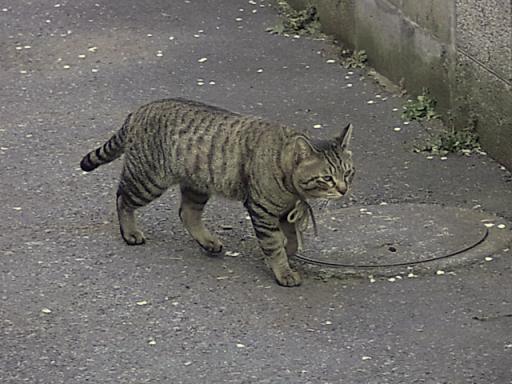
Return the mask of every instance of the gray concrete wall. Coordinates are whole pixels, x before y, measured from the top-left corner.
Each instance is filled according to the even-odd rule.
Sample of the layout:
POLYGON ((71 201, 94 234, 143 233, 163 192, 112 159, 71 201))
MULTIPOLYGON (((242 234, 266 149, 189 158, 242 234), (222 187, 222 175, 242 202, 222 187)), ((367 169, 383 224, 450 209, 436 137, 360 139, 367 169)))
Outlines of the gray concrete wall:
POLYGON ((485 149, 498 160, 512 169, 512 0, 289 0, 293 7, 304 7, 309 4, 316 5, 324 31, 335 36, 350 48, 367 51, 370 64, 393 81, 403 83, 407 90, 414 94, 420 93, 425 86, 437 100, 440 112, 447 116, 452 116, 458 127, 465 127, 469 124, 475 125, 485 149))
POLYGON ((512 0, 456 0, 456 45, 457 49, 456 64, 455 100, 456 116, 460 119, 465 116, 475 119, 483 146, 497 159, 512 170, 512 0))

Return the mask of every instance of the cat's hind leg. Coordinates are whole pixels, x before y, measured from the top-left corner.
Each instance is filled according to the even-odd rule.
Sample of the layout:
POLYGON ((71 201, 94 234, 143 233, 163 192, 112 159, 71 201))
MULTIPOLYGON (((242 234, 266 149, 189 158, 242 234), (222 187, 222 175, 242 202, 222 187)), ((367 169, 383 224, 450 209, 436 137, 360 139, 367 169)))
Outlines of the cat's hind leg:
POLYGON ((221 252, 223 247, 222 243, 206 229, 201 219, 203 210, 209 198, 207 194, 199 192, 187 187, 181 186, 181 203, 179 211, 180 218, 183 224, 192 237, 197 241, 202 248, 209 252, 216 253, 221 252))
POLYGON ((136 167, 128 162, 125 162, 117 192, 117 198, 116 202, 120 231, 123 238, 128 245, 139 245, 145 243, 145 239, 144 235, 137 227, 135 213, 136 209, 146 205, 163 194, 168 187, 161 182, 157 182, 153 176, 147 173, 143 173, 136 169, 136 167))
POLYGON ((285 248, 288 256, 294 256, 298 249, 298 243, 296 230, 295 223, 289 223, 286 216, 280 220, 280 227, 286 238, 286 244, 285 248))

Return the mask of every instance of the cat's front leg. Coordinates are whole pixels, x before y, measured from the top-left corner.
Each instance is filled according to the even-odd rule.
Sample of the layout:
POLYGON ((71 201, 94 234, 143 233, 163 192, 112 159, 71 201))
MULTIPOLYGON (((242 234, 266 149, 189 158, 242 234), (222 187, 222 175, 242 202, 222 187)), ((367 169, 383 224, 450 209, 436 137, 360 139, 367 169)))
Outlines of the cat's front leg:
POLYGON ((247 203, 246 206, 250 215, 259 244, 265 256, 265 260, 272 270, 278 283, 281 285, 290 287, 300 285, 302 281, 300 274, 296 271, 292 270, 288 261, 288 256, 285 248, 286 242, 286 238, 280 227, 279 218, 273 215, 265 208, 258 204, 247 203))

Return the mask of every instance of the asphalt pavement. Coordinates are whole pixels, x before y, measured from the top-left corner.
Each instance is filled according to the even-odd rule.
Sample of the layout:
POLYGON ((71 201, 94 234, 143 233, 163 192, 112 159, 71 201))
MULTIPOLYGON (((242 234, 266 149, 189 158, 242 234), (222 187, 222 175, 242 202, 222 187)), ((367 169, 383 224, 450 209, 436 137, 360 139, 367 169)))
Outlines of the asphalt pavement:
POLYGON ((399 115, 406 98, 380 86, 362 70, 349 70, 340 66, 330 41, 272 35, 264 30, 277 24, 277 11, 268 1, 204 0, 105 1, 5 0, 0 7, 0 383, 66 383, 316 383, 370 384, 397 383, 512 384, 512 253, 507 247, 472 265, 415 277, 384 278, 327 276, 297 263, 307 273, 303 285, 294 289, 277 286, 263 262, 242 204, 215 198, 206 211, 205 222, 223 238, 227 254, 219 257, 206 256, 185 232, 178 219, 176 188, 138 214, 149 242, 141 247, 126 247, 117 230, 114 201, 120 161, 86 174, 79 169, 80 158, 120 127, 125 116, 141 104, 159 98, 184 97, 281 122, 318 137, 331 137, 350 121, 354 124, 353 151, 357 170, 352 199, 346 204, 363 207, 376 204, 424 203, 484 211, 512 222, 512 175, 485 154, 433 156, 412 151, 414 144, 429 133, 418 123, 404 124, 399 115))

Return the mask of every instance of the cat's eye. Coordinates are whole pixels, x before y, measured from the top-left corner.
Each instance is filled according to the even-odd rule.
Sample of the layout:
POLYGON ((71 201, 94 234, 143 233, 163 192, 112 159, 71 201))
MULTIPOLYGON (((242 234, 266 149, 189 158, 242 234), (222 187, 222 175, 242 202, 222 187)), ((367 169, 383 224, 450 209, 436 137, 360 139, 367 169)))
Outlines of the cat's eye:
POLYGON ((331 182, 333 181, 333 177, 331 176, 323 176, 322 179, 327 182, 331 182))

